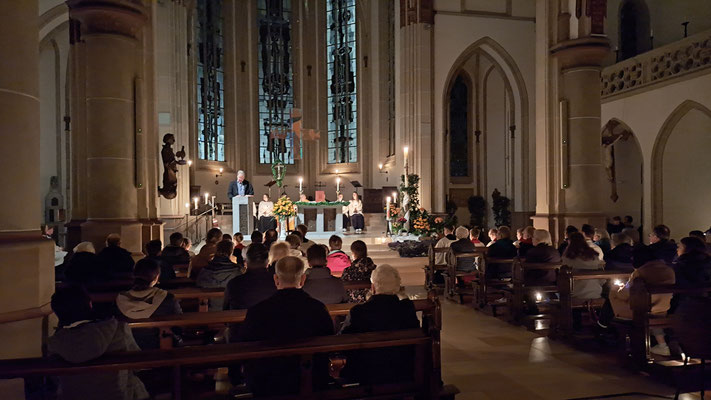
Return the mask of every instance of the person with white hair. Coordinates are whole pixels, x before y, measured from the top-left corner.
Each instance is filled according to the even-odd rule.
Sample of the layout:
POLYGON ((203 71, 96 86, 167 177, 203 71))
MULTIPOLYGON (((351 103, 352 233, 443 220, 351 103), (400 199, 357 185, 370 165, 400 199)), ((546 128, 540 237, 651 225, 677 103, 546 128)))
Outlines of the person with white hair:
POLYGON ((64 274, 67 281, 74 283, 83 284, 105 280, 107 278, 105 269, 101 268, 96 254, 95 248, 92 242, 85 241, 80 243, 74 247, 73 252, 68 261, 64 274))
MULTIPOLYGON (((532 235, 532 243, 533 247, 528 250, 525 257, 526 263, 561 263, 561 256, 557 249, 553 247, 550 233, 547 230, 535 229, 532 235)), ((531 270, 525 272, 525 281, 527 285, 555 285, 557 275, 555 270, 531 270)))
MULTIPOLYGON (((465 253, 472 253, 476 251, 476 247, 469 238, 469 229, 463 226, 459 226, 455 231, 455 235, 457 239, 455 242, 451 243, 450 247, 455 255, 465 253)), ((464 272, 471 272, 476 270, 476 265, 474 257, 470 258, 459 258, 457 261, 457 271, 464 272)))
POLYGON ((227 193, 230 200, 234 197, 239 196, 249 196, 254 195, 254 191, 253 187, 250 182, 245 179, 245 172, 240 169, 237 173, 237 179, 231 182, 227 193))
MULTIPOLYGON (((335 334, 333 322, 325 305, 312 297, 302 289, 306 279, 304 262, 299 257, 287 256, 277 261, 273 278, 277 292, 265 300, 248 309, 247 315, 236 339, 241 342, 261 341, 266 340, 273 341, 298 339, 335 334)), ((297 393, 299 388, 300 366, 299 357, 294 358, 257 360, 246 363, 245 369, 248 385, 255 396, 288 395, 297 393)), ((328 380, 328 366, 327 359, 315 360, 313 372, 315 382, 318 387, 328 380)))
MULTIPOLYGON (((397 294, 401 289, 401 278, 399 272, 393 267, 387 264, 377 266, 371 275, 371 286, 372 296, 364 303, 354 306, 351 310, 340 333, 345 334, 412 329, 419 328, 420 324, 412 301, 406 298, 401 300, 397 294)), ((412 366, 414 353, 412 348, 400 347, 401 348, 378 349, 354 352, 348 355, 348 361, 340 376, 346 379, 366 384, 405 381, 412 378, 412 366)))

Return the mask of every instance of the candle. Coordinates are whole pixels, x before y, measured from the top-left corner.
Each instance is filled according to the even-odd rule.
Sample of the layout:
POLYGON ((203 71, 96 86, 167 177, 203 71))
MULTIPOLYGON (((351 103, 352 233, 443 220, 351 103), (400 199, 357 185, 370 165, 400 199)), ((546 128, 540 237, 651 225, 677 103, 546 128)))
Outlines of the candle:
POLYGON ((193 163, 192 160, 187 160, 187 165, 190 167, 192 164, 193 163))
POLYGON ((197 210, 198 210, 198 203, 199 199, 198 197, 194 197, 193 199, 194 203, 194 209, 197 210))
POLYGON ((340 192, 340 186, 341 178, 339 177, 338 176, 336 180, 337 184, 337 188, 336 186, 337 192, 340 192))
POLYGON ((404 167, 407 168, 408 164, 408 154, 409 150, 408 146, 406 146, 403 148, 404 154, 404 167))
POLYGON ((188 208, 190 207, 190 203, 188 202, 189 203, 185 203, 185 207, 188 208))
POLYGON ((393 203, 397 203, 397 198, 398 196, 397 192, 393 192, 392 195, 393 199, 393 203))
POLYGON ((389 220, 390 218, 390 208, 391 198, 389 195, 386 199, 386 220, 389 220))
POLYGON ((383 168, 383 164, 381 163, 380 163, 378 165, 379 170, 383 171, 382 170, 383 168))
POLYGON ((219 173, 222 174, 223 174, 223 170, 224 170, 221 166, 219 169, 219 173))
POLYGON ((205 199, 205 204, 208 205, 209 205, 209 193, 205 193, 204 195, 205 199))
POLYGON ((303 178, 301 177, 299 177, 299 191, 300 193, 303 192, 302 183, 303 185, 303 178))

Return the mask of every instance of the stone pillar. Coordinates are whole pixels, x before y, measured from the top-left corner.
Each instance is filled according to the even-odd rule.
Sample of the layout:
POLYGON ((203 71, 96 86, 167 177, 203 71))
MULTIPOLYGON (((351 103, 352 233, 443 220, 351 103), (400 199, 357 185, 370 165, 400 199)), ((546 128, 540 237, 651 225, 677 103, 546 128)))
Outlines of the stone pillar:
POLYGON ((113 232, 120 233, 124 247, 135 253, 140 252, 142 247, 142 225, 139 221, 138 191, 146 185, 146 172, 139 162, 145 159, 145 137, 146 127, 142 125, 144 109, 139 101, 145 97, 145 87, 139 73, 141 31, 147 20, 146 10, 139 0, 110 0, 99 3, 88 0, 68 0, 72 30, 71 37, 75 86, 72 119, 76 124, 72 132, 72 147, 79 149, 75 154, 74 182, 77 186, 74 199, 78 213, 72 218, 79 221, 81 240, 91 241, 99 248, 103 247, 106 235, 113 232))
MULTIPOLYGON (((4 55, 0 67, 0 132, 2 132, 3 144, 0 148, 0 185, 3 189, 3 204, 0 208, 0 292, 0 314, 36 308, 48 303, 54 290, 53 241, 43 239, 40 230, 42 218, 42 200, 40 184, 40 167, 39 86, 38 5, 36 1, 0 2, 0 52, 4 55)), ((0 359, 8 358, 40 356, 44 336, 42 318, 4 324, 0 324, 0 359)))

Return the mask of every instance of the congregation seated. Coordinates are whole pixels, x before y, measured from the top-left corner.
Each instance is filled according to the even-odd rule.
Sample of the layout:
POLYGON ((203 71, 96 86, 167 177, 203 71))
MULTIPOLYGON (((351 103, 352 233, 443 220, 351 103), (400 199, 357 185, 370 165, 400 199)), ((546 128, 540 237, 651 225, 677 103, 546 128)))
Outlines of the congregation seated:
MULTIPOLYGON (((228 283, 225 290, 223 310, 235 310, 248 309, 272 296, 276 291, 273 274, 267 270, 269 253, 262 243, 252 243, 247 250, 246 259, 246 272, 231 279, 228 283)), ((237 341, 237 325, 231 325, 229 338, 231 342, 237 341)))
POLYGON ((633 248, 633 243, 632 238, 622 232, 612 234, 612 249, 605 255, 604 260, 606 263, 606 270, 610 270, 630 272, 633 270, 632 262, 633 248))
MULTIPOLYGON (((526 253, 526 263, 561 263, 561 257, 557 250, 552 245, 550 233, 547 230, 535 229, 532 235, 532 247, 526 253)), ((531 270, 525 272, 524 279, 528 285, 548 285, 555 284, 556 280, 556 270, 531 270)))
MULTIPOLYGON (((450 244, 450 248, 455 255, 466 253, 471 253, 476 251, 476 247, 469 238, 469 231, 466 227, 460 226, 455 231, 456 241, 450 244)), ((457 272, 471 272, 476 270, 476 261, 474 257, 468 257, 464 258, 458 258, 456 268, 457 272)))
MULTIPOLYGON (((99 320, 95 319, 90 298, 84 289, 78 286, 68 286, 57 289, 51 300, 51 307, 58 319, 58 328, 52 336, 47 339, 47 349, 50 355, 56 355, 70 363, 82 363, 96 359, 107 353, 130 351, 140 351, 128 326, 114 318, 99 320)), ((61 399, 72 400, 76 399, 97 400, 119 400, 148 399, 149 395, 141 381, 131 371, 123 370, 92 373, 63 375, 59 378, 61 399)))
MULTIPOLYGON (((161 254, 161 259, 169 266, 173 268, 177 265, 189 265, 191 256, 188 251, 183 246, 184 236, 179 232, 173 232, 169 238, 169 244, 162 249, 161 254)), ((166 279, 162 277, 161 280, 166 279)))
POLYGON ((606 229, 609 234, 612 235, 616 233, 620 233, 624 227, 623 223, 622 222, 622 218, 619 216, 614 216, 607 225, 606 229))
MULTIPOLYGON (((443 229, 444 236, 437 241, 434 248, 449 248, 451 244, 457 240, 456 236, 454 234, 455 227, 450 224, 446 224, 443 229)), ((446 253, 436 253, 435 256, 435 264, 442 265, 447 263, 446 257, 446 253)))
POLYGON ((90 242, 86 241, 78 244, 73 250, 72 254, 67 260, 64 273, 66 281, 71 283, 84 284, 107 280, 107 275, 101 266, 95 252, 94 245, 90 242))
MULTIPOLYGON (((161 269, 154 259, 144 258, 136 263, 134 270, 134 285, 130 290, 119 293, 116 299, 116 306, 120 316, 130 320, 170 315, 182 314, 181 306, 175 296, 167 291, 156 287, 161 275, 161 269)), ((134 329, 133 334, 136 342, 141 349, 156 349, 160 347, 159 338, 157 329, 134 329)))
POLYGON ((264 235, 261 232, 257 231, 253 231, 251 235, 250 236, 250 244, 260 243, 261 245, 263 242, 264 235))
MULTIPOLYGON (((675 283, 675 271, 661 259, 657 255, 651 247, 640 246, 634 249, 633 258, 633 265, 635 269, 630 275, 629 280, 617 290, 610 291, 609 299, 604 305, 600 315, 599 324, 603 327, 607 327, 613 317, 632 320, 633 314, 630 304, 630 291, 635 279, 641 278, 646 285, 662 285, 675 283)), ((651 312, 655 314, 664 314, 669 310, 672 294, 651 294, 651 312)), ((651 328, 650 333, 655 336, 658 344, 649 350, 654 353, 667 356, 671 353, 665 340, 663 330, 658 328, 651 328)))
POLYGON ((597 246, 601 248, 603 255, 607 255, 611 250, 612 245, 610 235, 607 230, 595 228, 594 231, 593 241, 597 246))
POLYGON ((173 266, 164 261, 162 257, 162 242, 156 239, 148 242, 145 246, 145 252, 144 250, 145 257, 144 259, 152 260, 159 266, 160 270, 160 281, 165 282, 176 278, 175 270, 174 270, 173 266))
POLYGON ((511 232, 509 227, 505 226, 498 227, 497 240, 490 246, 487 255, 493 258, 513 258, 517 256, 518 252, 511 237, 511 232))
POLYGON ((278 241, 279 234, 276 229, 270 229, 265 232, 264 233, 262 242, 268 250, 270 249, 272 245, 278 241))
POLYGON ((592 225, 587 224, 583 224, 582 229, 581 227, 581 232, 585 238, 586 243, 590 248, 594 249, 597 254, 598 260, 604 260, 604 253, 602 249, 598 245, 594 243, 595 229, 592 225))
POLYGON ((300 225, 297 225, 296 230, 294 233, 299 233, 302 241, 300 248, 300 249, 305 255, 309 248, 315 244, 315 242, 307 238, 308 229, 306 225, 302 224, 298 224, 300 225))
POLYGON ((214 258, 218 242, 222 239, 222 231, 218 228, 211 228, 206 235, 206 242, 197 255, 191 259, 189 277, 196 278, 199 274, 201 269, 207 266, 210 261, 214 258))
MULTIPOLYGON (((376 267, 372 259, 368 257, 367 246, 364 241, 358 240, 351 243, 351 251, 353 258, 353 262, 349 267, 345 268, 341 277, 341 281, 365 281, 370 280, 372 272, 376 267)), ((365 302, 368 293, 368 289, 349 289, 347 291, 350 303, 360 303, 365 302)))
POLYGON ((333 276, 330 270, 326 265, 327 251, 321 246, 311 246, 307 252, 307 256, 308 264, 310 268, 307 272, 307 277, 303 289, 309 295, 325 304, 336 304, 348 302, 348 297, 342 281, 338 278, 333 276))
MULTIPOLYGON (((325 305, 307 294, 302 288, 306 279, 304 264, 299 258, 288 256, 279 260, 276 265, 274 281, 278 290, 272 296, 249 309, 244 322, 239 331, 238 340, 242 342, 291 340, 312 337, 334 335, 333 322, 325 305)), ((300 379, 299 356, 280 359, 256 360, 245 363, 245 374, 248 385, 255 396, 293 394, 299 391, 300 379)), ((324 385, 328 378, 328 364, 326 359, 315 358, 313 372, 314 382, 319 386, 324 385)))
MULTIPOLYGON (((562 263, 574 270, 601 270, 603 265, 596 250, 590 246, 583 234, 579 232, 574 232, 569 237, 569 243, 565 250, 562 259, 562 263)), ((572 298, 579 301, 597 299, 601 297, 603 281, 593 279, 577 282, 573 288, 572 298)))
POLYGON ((529 250, 534 247, 532 236, 536 229, 532 226, 528 226, 523 229, 521 238, 518 243, 518 256, 522 258, 526 258, 526 255, 529 250))
POLYGON ((122 276, 129 276, 132 272, 135 263, 131 254, 129 251, 121 247, 121 235, 114 233, 107 235, 105 244, 107 246, 97 254, 99 264, 105 269, 107 274, 111 277, 122 276))
POLYGON ((294 234, 292 233, 287 236, 285 240, 289 245, 290 247, 289 255, 297 257, 303 257, 304 253, 300 249, 302 242, 299 234, 294 234))
POLYGON ((569 238, 572 233, 578 232, 578 230, 575 226, 569 225, 568 225, 565 230, 565 234, 564 239, 560 244, 558 248, 559 254, 563 255, 569 243, 569 238))
POLYGON ((626 227, 622 229, 621 233, 623 233, 631 238, 633 243, 632 244, 633 247, 640 246, 638 245, 643 245, 640 239, 640 234, 638 230, 633 228, 627 227, 626 227))
MULTIPOLYGON (((342 334, 399 330, 416 328, 420 326, 413 302, 406 298, 402 300, 397 295, 401 286, 401 280, 399 272, 390 265, 385 264, 377 267, 372 273, 372 295, 369 300, 352 308, 341 330, 342 334)), ((414 361, 414 353, 412 348, 404 347, 399 348, 379 349, 354 352, 347 355, 347 362, 340 376, 348 380, 368 384, 386 383, 405 381, 412 378, 412 365, 414 361)))
POLYGON ((187 252, 191 259, 196 255, 191 249, 192 245, 192 241, 188 238, 187 237, 183 237, 180 247, 181 247, 187 252))
POLYGON ((268 269, 273 275, 275 272, 275 267, 277 262, 283 258, 289 256, 291 250, 289 244, 285 242, 278 242, 271 246, 271 249, 265 245, 269 252, 269 258, 268 269))
POLYGON ((703 231, 699 230, 694 230, 689 232, 689 237, 695 237, 702 241, 704 243, 706 250, 707 253, 711 254, 711 243, 707 242, 706 238, 706 234, 703 231))
POLYGON ((477 247, 485 247, 485 244, 481 242, 479 238, 481 233, 481 230, 477 227, 475 227, 470 230, 470 239, 473 244, 477 247))
POLYGON ((677 245, 670 238, 670 229, 665 225, 656 225, 653 229, 649 236, 650 245, 649 246, 656 258, 661 259, 669 265, 672 264, 677 255, 677 245))
POLYGON ((327 267, 334 273, 340 276, 345 268, 350 267, 351 263, 350 257, 346 253, 342 251, 342 238, 336 235, 332 235, 329 239, 329 245, 330 251, 327 257, 327 267))
MULTIPOLYGON (((244 273, 244 267, 230 260, 233 250, 233 242, 230 240, 223 240, 217 244, 214 258, 209 262, 207 266, 201 269, 196 280, 196 286, 207 288, 216 288, 218 287, 225 288, 231 279, 244 273)), ((214 298, 210 300, 210 310, 218 310, 223 308, 223 299, 219 298, 214 298)))
POLYGON ((234 261, 238 264, 243 265, 245 264, 244 259, 244 254, 243 254, 245 247, 243 243, 243 237, 242 233, 238 232, 232 236, 232 239, 234 246, 232 257, 233 261, 234 261))
POLYGON ((711 282, 711 256, 706 251, 706 245, 697 237, 689 237, 682 238, 677 249, 678 257, 673 265, 677 284, 685 286, 691 286, 711 282))
POLYGON ((498 237, 498 229, 496 228, 490 228, 488 232, 489 242, 487 243, 487 247, 489 247, 491 246, 497 241, 498 237))

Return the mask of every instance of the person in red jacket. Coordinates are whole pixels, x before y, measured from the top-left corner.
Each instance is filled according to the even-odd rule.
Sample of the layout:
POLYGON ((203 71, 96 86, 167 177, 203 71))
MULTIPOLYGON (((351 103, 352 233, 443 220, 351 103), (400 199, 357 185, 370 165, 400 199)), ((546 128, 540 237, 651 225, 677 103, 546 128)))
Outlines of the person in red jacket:
POLYGON ((341 250, 342 246, 342 239, 336 235, 332 235, 329 240, 329 244, 330 252, 327 257, 327 266, 331 271, 334 276, 340 276, 345 268, 349 267, 351 263, 350 257, 346 253, 341 250))

